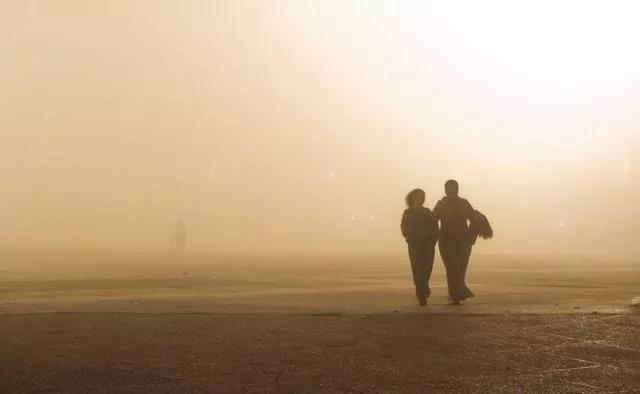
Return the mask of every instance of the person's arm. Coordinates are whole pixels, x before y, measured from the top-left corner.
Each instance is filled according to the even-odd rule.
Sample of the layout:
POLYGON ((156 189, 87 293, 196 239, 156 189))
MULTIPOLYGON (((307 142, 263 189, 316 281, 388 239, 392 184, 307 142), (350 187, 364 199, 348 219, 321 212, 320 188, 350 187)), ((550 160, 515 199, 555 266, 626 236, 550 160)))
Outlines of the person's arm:
POLYGON ((465 210, 465 214, 467 218, 470 222, 474 219, 475 214, 475 210, 472 205, 467 201, 469 200, 465 200, 466 204, 465 210))
POLYGON ((408 240, 408 230, 407 215, 407 211, 405 210, 402 217, 401 224, 401 230, 402 236, 406 239, 404 240, 408 240))
POLYGON ((432 213, 431 217, 431 221, 429 224, 429 228, 426 232, 428 237, 433 237, 437 238, 439 234, 439 223, 438 219, 436 215, 432 213))
POLYGON ((436 226, 436 231, 439 231, 441 223, 442 207, 441 201, 438 201, 435 206, 433 210, 433 215, 434 213, 436 223, 435 228, 436 226))

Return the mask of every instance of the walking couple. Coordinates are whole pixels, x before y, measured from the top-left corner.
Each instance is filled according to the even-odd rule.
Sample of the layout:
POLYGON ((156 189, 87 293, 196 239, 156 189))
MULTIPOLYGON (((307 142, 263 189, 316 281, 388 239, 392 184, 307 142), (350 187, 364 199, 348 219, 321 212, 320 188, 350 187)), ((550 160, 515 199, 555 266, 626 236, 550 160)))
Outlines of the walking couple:
POLYGON ((454 305, 460 305, 461 301, 475 296, 465 283, 466 272, 472 248, 478 236, 485 239, 493 237, 493 231, 486 217, 474 209, 466 199, 459 197, 459 186, 456 180, 450 180, 445 183, 445 196, 436 205, 433 211, 424 206, 426 199, 425 191, 418 189, 413 190, 406 197, 406 203, 408 207, 404 212, 401 225, 402 234, 407 242, 417 299, 421 306, 426 305, 427 299, 430 295, 429 281, 432 271, 435 254, 435 247, 437 242, 446 271, 450 301, 454 305))

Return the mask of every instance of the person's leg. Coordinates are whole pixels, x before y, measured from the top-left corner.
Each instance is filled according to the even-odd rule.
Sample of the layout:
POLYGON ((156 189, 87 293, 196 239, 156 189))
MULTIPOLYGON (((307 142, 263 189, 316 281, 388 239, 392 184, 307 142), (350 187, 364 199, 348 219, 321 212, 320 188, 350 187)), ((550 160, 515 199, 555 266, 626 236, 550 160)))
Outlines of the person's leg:
POLYGON ((446 273, 449 297, 453 303, 460 301, 459 294, 459 262, 457 262, 455 244, 448 242, 444 243, 440 241, 439 246, 440 253, 446 270, 446 273))
POLYGON ((428 245, 420 244, 418 252, 417 282, 418 284, 416 288, 420 305, 425 305, 427 297, 429 296, 428 279, 427 273, 429 249, 428 245))
POLYGON ((423 305, 426 301, 426 277, 424 255, 424 247, 421 245, 409 245, 409 252, 412 271, 414 283, 416 291, 416 296, 420 304, 423 305))
POLYGON ((425 292, 423 283, 424 271, 422 262, 422 258, 420 249, 417 245, 413 245, 409 244, 409 260, 411 263, 411 272, 413 276, 413 283, 416 289, 416 296, 421 305, 425 297, 425 292))
POLYGON ((462 248, 463 251, 462 256, 462 267, 463 281, 466 277, 466 273, 468 268, 469 261, 472 250, 472 245, 468 244, 470 245, 464 245, 462 248))
POLYGON ((425 293, 426 297, 429 297, 431 293, 429 284, 432 273, 435 255, 435 245, 427 245, 427 248, 425 252, 425 284, 426 282, 425 293))
POLYGON ((461 247, 461 262, 462 266, 461 273, 461 293, 462 299, 470 298, 474 297, 473 292, 467 287, 466 282, 466 274, 472 250, 472 244, 462 244, 461 247))

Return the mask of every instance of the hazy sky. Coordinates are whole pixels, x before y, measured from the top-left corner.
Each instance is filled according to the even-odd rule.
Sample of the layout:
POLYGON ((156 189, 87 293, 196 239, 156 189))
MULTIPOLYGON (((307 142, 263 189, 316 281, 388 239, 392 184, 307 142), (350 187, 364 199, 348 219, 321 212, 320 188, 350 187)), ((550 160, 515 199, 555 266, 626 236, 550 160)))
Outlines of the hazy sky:
POLYGON ((426 189, 430 206, 442 195, 442 182, 453 176, 460 181, 464 195, 493 221, 497 238, 478 247, 484 252, 589 252, 627 254, 637 242, 638 198, 640 175, 640 52, 638 48, 640 5, 634 1, 355 1, 63 0, 49 1, 1 0, 0 11, 0 246, 168 249, 171 223, 184 218, 193 249, 211 251, 313 251, 336 252, 403 251, 399 229, 404 193, 417 186, 426 189))

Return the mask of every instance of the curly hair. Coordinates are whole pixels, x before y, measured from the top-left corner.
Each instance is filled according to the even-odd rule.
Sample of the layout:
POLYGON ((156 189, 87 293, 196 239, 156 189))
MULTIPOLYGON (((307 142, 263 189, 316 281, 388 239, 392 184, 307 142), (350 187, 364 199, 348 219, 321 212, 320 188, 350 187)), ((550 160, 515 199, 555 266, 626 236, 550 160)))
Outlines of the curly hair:
POLYGON ((415 197, 423 202, 420 205, 424 204, 426 197, 424 190, 420 189, 414 189, 407 194, 405 198, 405 202, 407 206, 407 207, 412 208, 412 203, 415 197))

